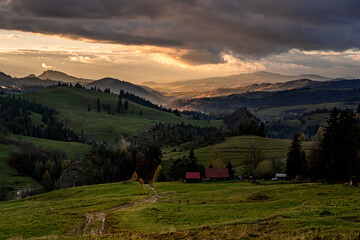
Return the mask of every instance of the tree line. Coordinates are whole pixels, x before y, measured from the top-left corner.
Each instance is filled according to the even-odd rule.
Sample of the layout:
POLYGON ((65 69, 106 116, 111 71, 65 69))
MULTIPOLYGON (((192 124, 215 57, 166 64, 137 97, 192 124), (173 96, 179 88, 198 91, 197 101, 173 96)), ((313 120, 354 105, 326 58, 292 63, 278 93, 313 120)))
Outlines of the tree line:
MULTIPOLYGON (((44 149, 29 142, 23 142, 18 145, 20 146, 12 151, 8 160, 9 165, 17 169, 23 175, 30 176, 43 185, 44 191, 50 191, 56 189, 77 186, 95 184, 116 182, 130 180, 135 171, 137 176, 145 181, 151 181, 157 168, 161 165, 162 152, 158 146, 126 147, 120 148, 114 148, 103 145, 95 145, 90 152, 83 157, 72 161, 62 150, 44 149)), ((162 173, 157 177, 161 179, 162 173)))
POLYGON ((331 111, 328 121, 327 119, 328 126, 324 128, 319 128, 318 132, 315 137, 315 142, 307 156, 301 148, 301 142, 298 133, 294 135, 289 153, 287 159, 287 174, 292 179, 298 176, 308 177, 313 180, 326 180, 330 182, 342 182, 351 181, 356 185, 360 175, 360 127, 359 120, 353 111, 340 111, 336 108, 331 111))
POLYGON ((155 143, 163 146, 168 145, 172 146, 177 145, 184 143, 190 142, 192 147, 203 145, 210 145, 220 141, 224 141, 224 137, 222 131, 224 130, 213 127, 203 127, 195 126, 191 124, 186 124, 182 122, 181 124, 176 124, 158 123, 154 125, 152 129, 144 133, 130 139, 130 141, 136 145, 137 144, 148 143, 153 144, 155 143))
POLYGON ((57 112, 53 109, 41 105, 35 102, 35 100, 31 101, 23 99, 19 96, 15 98, 15 95, 0 96, 0 124, 4 126, 8 131, 14 134, 55 140, 66 141, 77 141, 81 142, 83 141, 82 137, 75 133, 70 129, 65 128, 63 123, 60 122, 56 117, 57 112), (42 118, 42 124, 33 124, 31 117, 32 113, 40 114, 42 118))

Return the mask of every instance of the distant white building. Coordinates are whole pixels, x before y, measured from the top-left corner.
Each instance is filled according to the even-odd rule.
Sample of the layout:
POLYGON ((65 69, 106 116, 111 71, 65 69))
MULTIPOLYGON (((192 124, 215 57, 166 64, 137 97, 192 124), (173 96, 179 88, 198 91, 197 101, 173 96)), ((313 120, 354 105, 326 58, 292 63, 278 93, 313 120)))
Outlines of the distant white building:
POLYGON ((272 179, 274 180, 286 180, 288 177, 286 173, 275 173, 275 178, 272 179))

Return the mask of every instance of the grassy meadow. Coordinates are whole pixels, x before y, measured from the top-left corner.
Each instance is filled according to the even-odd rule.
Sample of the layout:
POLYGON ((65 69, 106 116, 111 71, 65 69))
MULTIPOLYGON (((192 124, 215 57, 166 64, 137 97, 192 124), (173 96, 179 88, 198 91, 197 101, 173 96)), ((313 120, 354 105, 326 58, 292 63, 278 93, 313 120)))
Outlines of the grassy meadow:
MULTIPOLYGON (((71 87, 51 87, 43 90, 22 95, 24 97, 30 100, 35 100, 36 102, 52 108, 59 112, 60 118, 66 126, 73 129, 78 133, 82 132, 93 139, 110 142, 118 141, 131 136, 135 136, 150 129, 154 125, 159 122, 176 124, 179 123, 192 124, 198 126, 213 126, 218 127, 222 125, 221 121, 210 121, 189 120, 185 118, 177 116, 171 113, 164 112, 137 104, 129 101, 129 112, 125 114, 116 114, 112 115, 102 110, 99 114, 96 108, 96 102, 99 97, 101 104, 110 104, 112 111, 116 112, 118 95, 71 87), (91 112, 88 111, 88 103, 91 107, 91 112)), ((35 113, 32 118, 35 122, 39 120, 35 113)))
POLYGON ((354 239, 360 234, 359 195, 359 188, 342 185, 333 185, 316 183, 306 184, 274 183, 264 182, 260 185, 241 182, 227 182, 197 183, 189 184, 177 182, 170 183, 154 183, 160 197, 154 202, 147 202, 148 194, 148 189, 137 183, 125 184, 117 183, 101 185, 79 187, 47 193, 25 199, 0 203, 0 239, 87 239, 91 238, 102 239, 257 239, 354 239), (88 231, 80 231, 90 216, 104 216, 106 224, 101 236, 92 235, 92 228, 99 228, 100 223, 95 222, 91 225, 86 224, 88 231))
POLYGON ((66 142, 47 139, 30 137, 26 136, 10 135, 10 139, 20 142, 31 142, 35 145, 44 149, 48 148, 53 149, 58 149, 65 152, 66 153, 68 157, 73 158, 81 157, 85 155, 91 150, 91 146, 89 145, 76 142, 66 142))
MULTIPOLYGON (((257 136, 235 136, 233 137, 229 137, 223 142, 217 144, 195 149, 194 152, 199 162, 207 166, 207 164, 210 159, 213 152, 217 152, 220 156, 224 163, 231 161, 235 172, 240 175, 242 174, 242 168, 243 162, 247 155, 249 148, 254 147, 260 149, 263 155, 264 164, 270 164, 272 159, 280 159, 284 164, 291 144, 291 140, 283 140, 259 137, 257 136)), ((169 168, 173 160, 180 158, 189 152, 181 151, 181 147, 168 147, 163 149, 163 164, 166 170, 169 168)), ((303 142, 302 144, 303 150, 308 151, 312 143, 310 142, 303 142)))
POLYGON ((113 184, 88 186, 55 191, 19 200, 4 202, 0 203, 0 239, 17 238, 40 238, 45 236, 46 239, 55 237, 60 239, 64 235, 71 235, 74 237, 84 221, 84 214, 114 207, 130 202, 139 200, 147 197, 148 191, 139 184, 123 184, 117 183, 113 184))

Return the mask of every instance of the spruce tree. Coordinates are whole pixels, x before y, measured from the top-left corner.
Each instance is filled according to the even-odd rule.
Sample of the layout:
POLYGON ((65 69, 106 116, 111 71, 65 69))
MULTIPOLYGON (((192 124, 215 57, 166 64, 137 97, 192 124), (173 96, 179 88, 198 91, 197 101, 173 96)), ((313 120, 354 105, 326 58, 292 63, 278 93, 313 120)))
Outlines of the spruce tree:
POLYGON ((124 105, 124 110, 127 111, 128 111, 129 105, 128 101, 126 99, 124 105))
POLYGON ((298 175, 304 175, 305 171, 306 163, 306 156, 305 152, 301 150, 301 143, 300 138, 298 134, 294 134, 292 140, 292 142, 289 153, 288 152, 286 163, 286 171, 288 175, 291 178, 295 178, 297 174, 298 175))
POLYGON ((100 114, 101 108, 100 104, 100 100, 98 97, 97 102, 97 109, 100 114))
POLYGON ((122 101, 122 99, 120 99, 118 100, 117 109, 117 113, 123 113, 124 111, 124 107, 122 101))
POLYGON ((232 179, 236 176, 235 175, 231 161, 229 161, 226 166, 227 170, 228 168, 229 178, 232 179))
POLYGON ((330 115, 323 139, 320 145, 321 149, 321 167, 326 170, 325 174, 328 181, 333 182, 343 182, 348 181, 352 178, 359 179, 360 171, 360 160, 359 156, 360 144, 360 129, 358 121, 356 118, 354 113, 349 111, 344 111, 340 112, 335 108, 330 115))

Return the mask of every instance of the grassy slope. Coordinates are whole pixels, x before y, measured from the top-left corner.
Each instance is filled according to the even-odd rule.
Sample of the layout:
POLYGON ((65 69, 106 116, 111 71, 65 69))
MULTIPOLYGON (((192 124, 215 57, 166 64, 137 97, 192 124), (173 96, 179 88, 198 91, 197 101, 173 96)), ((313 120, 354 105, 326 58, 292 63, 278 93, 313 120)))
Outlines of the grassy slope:
MULTIPOLYGON (((343 239, 357 236, 360 232, 360 218, 358 214, 359 189, 342 185, 314 184, 277 184, 254 185, 247 183, 202 183, 188 184, 176 182, 172 183, 155 183, 161 197, 157 202, 132 206, 125 210, 116 210, 108 212, 105 234, 101 239, 125 239, 134 238, 155 239, 210 239, 219 238, 228 239, 241 238, 246 239, 254 237, 261 239, 306 239, 317 237, 327 237, 337 239, 343 239), (254 194, 260 194, 268 198, 253 200, 254 194)), ((147 190, 138 184, 124 184, 116 183, 110 184, 75 188, 57 191, 21 200, 0 203, 0 239, 12 237, 35 238, 88 239, 89 235, 80 235, 75 232, 84 222, 86 213, 107 209, 128 202, 138 201, 146 197, 147 190)))
POLYGON ((109 115, 105 112, 98 113, 96 110, 96 100, 100 97, 100 102, 106 104, 110 104, 114 112, 116 109, 118 96, 116 95, 76 88, 64 87, 52 87, 41 91, 27 94, 23 96, 29 99, 34 99, 39 103, 53 108, 59 112, 62 119, 66 122, 68 127, 75 129, 79 134, 83 130, 86 135, 96 139, 112 142, 118 138, 136 135, 149 129, 155 124, 159 122, 176 123, 189 123, 200 126, 220 126, 222 122, 218 121, 207 122, 209 121, 196 121, 178 117, 173 114, 160 111, 131 102, 129 102, 129 113, 134 109, 134 113, 109 115), (91 104, 92 111, 88 113, 87 108, 88 104, 91 104), (142 111, 142 116, 138 113, 142 111))
POLYGON ((125 203, 147 197, 147 190, 140 185, 141 184, 115 184, 99 185, 84 187, 79 187, 56 191, 20 200, 0 203, 0 235, 0 239, 20 236, 25 238, 46 236, 55 235, 60 236, 65 233, 72 233, 83 224, 85 213, 92 212, 104 209, 115 207, 125 203))
MULTIPOLYGON (((224 142, 214 145, 212 145, 197 149, 194 151, 199 163, 203 163, 206 167, 213 151, 218 151, 226 164, 230 160, 232 164, 236 173, 241 174, 241 169, 242 163, 246 156, 249 148, 253 146, 260 148, 264 156, 264 160, 269 161, 272 159, 278 159, 285 161, 292 140, 283 140, 267 138, 263 138, 255 136, 237 136, 227 138, 224 142)), ((188 152, 181 152, 179 148, 175 148, 178 152, 172 152, 174 147, 163 148, 163 157, 164 167, 167 168, 169 167, 171 159, 176 159, 182 156, 188 152)), ((312 143, 310 142, 302 142, 303 150, 307 151, 312 143)))
POLYGON ((11 135, 10 138, 16 141, 26 141, 34 143, 35 145, 43 148, 46 149, 46 148, 57 149, 64 151, 66 153, 68 157, 75 158, 79 156, 83 156, 88 152, 90 151, 91 147, 92 146, 76 142, 65 142, 46 139, 36 138, 24 136, 11 135))
POLYGON ((181 231, 196 228, 192 232, 197 235, 214 236, 210 234, 219 234, 217 237, 230 238, 242 236, 243 231, 265 238, 270 236, 276 239, 287 239, 296 236, 301 238, 302 234, 320 232, 330 234, 340 234, 355 231, 360 232, 359 216, 354 210, 358 208, 357 202, 359 198, 357 195, 358 189, 337 185, 303 184, 299 185, 285 184, 280 184, 264 186, 258 185, 257 186, 244 183, 214 183, 208 184, 158 183, 156 185, 160 193, 167 195, 154 205, 147 205, 114 216, 115 229, 127 229, 138 232, 181 231), (270 198, 266 200, 250 200, 254 193, 264 194, 270 198), (129 224, 125 219, 137 219, 129 224), (229 227, 223 228, 219 231, 221 224, 229 227))

